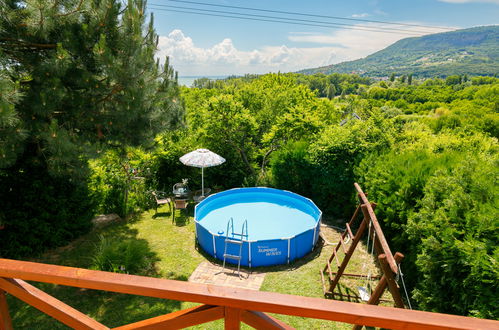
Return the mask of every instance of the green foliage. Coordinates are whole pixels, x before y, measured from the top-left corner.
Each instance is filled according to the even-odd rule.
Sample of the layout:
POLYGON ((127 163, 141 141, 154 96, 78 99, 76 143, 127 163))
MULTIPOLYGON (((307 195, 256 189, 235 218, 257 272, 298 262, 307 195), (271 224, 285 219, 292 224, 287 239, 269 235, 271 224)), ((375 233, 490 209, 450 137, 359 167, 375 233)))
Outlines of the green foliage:
POLYGON ((497 319, 499 315, 495 303, 499 280, 497 265, 499 261, 497 229, 499 225, 498 200, 497 191, 498 165, 497 158, 480 156, 474 159, 469 158, 452 168, 449 173, 438 171, 427 182, 423 190, 424 195, 419 204, 419 210, 410 216, 407 230, 414 249, 411 253, 417 252, 416 262, 419 278, 414 295, 421 307, 427 310, 497 319))
MULTIPOLYGON (((131 0, 126 3, 116 0, 18 1, 1 1, 0 10, 0 173, 3 187, 23 187, 23 193, 12 194, 6 191, 0 218, 8 218, 7 222, 15 223, 13 229, 2 232, 4 242, 13 242, 9 248, 17 256, 58 244, 63 244, 86 228, 94 210, 89 200, 89 192, 85 187, 89 174, 88 159, 103 154, 105 150, 130 145, 148 145, 158 132, 182 123, 182 103, 179 97, 173 70, 167 60, 163 66, 154 58, 158 39, 153 27, 153 18, 147 20, 145 0, 131 0), (59 221, 60 228, 52 232, 54 220, 59 221), (31 225, 37 233, 25 234, 31 225), (26 246, 20 249, 15 248, 19 240, 26 246), (24 174, 34 175, 31 181, 24 174), (34 173, 33 168, 38 168, 41 173, 34 173), (45 192, 51 196, 39 198, 45 192), (38 199, 47 204, 38 204, 38 199), (21 222, 24 229, 19 229, 21 222)), ((111 205, 99 208, 117 209, 119 191, 104 189, 105 198, 112 201, 111 205)), ((100 174, 104 186, 110 181, 118 187, 121 183, 117 178, 104 178, 105 165, 100 174)), ((95 181, 91 188, 96 195, 95 181)))
MULTIPOLYGON (((89 197, 89 192, 85 184, 77 181, 72 181, 71 177, 60 177, 54 178, 50 176, 45 164, 37 162, 37 159, 28 158, 21 163, 25 166, 13 166, 6 170, 0 171, 0 197, 2 204, 0 211, 0 222, 6 226, 0 232, 0 256, 12 258, 19 258, 38 255, 47 248, 61 245, 68 241, 76 238, 90 229, 94 206, 89 197)), ((29 156, 24 153, 23 158, 29 156)))
POLYGON ((496 140, 480 134, 458 135, 449 132, 433 135, 429 130, 417 125, 408 124, 398 143, 390 152, 379 156, 373 155, 364 159, 355 171, 363 187, 377 203, 376 213, 384 225, 383 229, 394 251, 400 251, 405 254, 404 264, 405 276, 410 287, 414 288, 413 297, 422 309, 451 313, 489 317, 493 316, 494 310, 490 304, 488 295, 491 283, 497 282, 497 274, 490 271, 497 262, 494 250, 498 244, 492 233, 497 226, 497 197, 494 190, 497 173, 496 140))
MULTIPOLYGON (((21 150, 22 141, 26 138, 26 133, 22 127, 22 123, 18 113, 15 111, 15 103, 19 101, 20 96, 19 88, 4 72, 0 71, 0 168, 6 167, 12 164, 21 150)), ((0 67, 5 65, 0 55, 0 67)))
POLYGON ((315 175, 313 188, 314 198, 324 210, 337 216, 346 217, 352 212, 353 202, 353 196, 354 169, 364 157, 371 153, 377 153, 389 147, 393 142, 392 131, 388 125, 388 121, 383 119, 377 113, 364 120, 352 120, 343 126, 332 126, 326 129, 310 147, 310 156, 314 163, 321 171, 315 175))
POLYGON ((309 143, 302 141, 290 143, 273 154, 270 164, 272 172, 273 185, 278 188, 295 192, 308 197, 313 198, 314 194, 314 183, 318 170, 309 157, 309 143))
MULTIPOLYGON (((166 132, 160 135, 156 138, 157 142, 157 146, 153 152, 153 158, 151 164, 151 178, 150 187, 155 190, 163 191, 167 193, 171 193, 173 185, 179 182, 184 178, 189 178, 189 187, 201 187, 201 178, 200 169, 183 165, 179 160, 180 157, 198 147, 193 140, 190 139, 187 131, 183 130, 172 132, 166 132)), ((205 181, 208 185, 211 182, 218 182, 213 179, 213 170, 219 169, 218 167, 205 170, 205 181)))
POLYGON ((269 182, 267 170, 271 154, 288 143, 301 140, 309 140, 328 123, 337 120, 338 112, 327 99, 320 100, 305 86, 297 84, 293 74, 271 74, 252 79, 230 79, 222 89, 196 89, 184 90, 184 99, 186 106, 190 137, 195 145, 206 147, 224 156, 227 160, 226 164, 209 170, 213 178, 225 187, 234 187, 242 184, 253 185, 261 185, 269 182))
POLYGON ((126 7, 117 0, 96 1, 67 1, 64 6, 54 6, 51 0, 39 3, 11 1, 3 8, 6 16, 15 16, 17 20, 1 20, 0 37, 0 56, 4 62, 17 64, 2 66, 2 70, 16 82, 22 82, 22 98, 18 100, 15 110, 28 137, 25 144, 35 144, 43 155, 41 159, 46 160, 53 175, 67 174, 77 177, 79 168, 85 167, 85 159, 89 146, 98 144, 95 149, 100 149, 106 144, 142 144, 160 130, 169 126, 178 113, 179 102, 175 102, 175 84, 172 70, 167 61, 163 70, 154 58, 157 40, 152 24, 146 27, 145 1, 130 1, 126 7))
POLYGON ((150 154, 145 153, 137 148, 129 148, 124 151, 110 150, 99 158, 90 162, 91 173, 88 185, 91 192, 91 196, 95 204, 97 205, 96 212, 103 214, 115 213, 125 217, 131 213, 146 209, 150 206, 150 197, 146 190, 151 181, 151 168, 152 158, 150 154))
POLYGON ((147 241, 142 240, 128 239, 116 241, 101 235, 95 250, 95 255, 92 256, 91 269, 138 275, 149 275, 154 271, 155 265, 155 253, 149 252, 147 241))

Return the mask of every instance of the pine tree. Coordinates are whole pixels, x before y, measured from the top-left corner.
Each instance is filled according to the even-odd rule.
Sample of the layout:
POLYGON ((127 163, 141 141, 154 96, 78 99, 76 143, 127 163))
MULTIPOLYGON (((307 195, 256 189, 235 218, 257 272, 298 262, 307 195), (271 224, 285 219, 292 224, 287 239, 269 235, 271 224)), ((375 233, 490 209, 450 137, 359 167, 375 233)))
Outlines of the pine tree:
MULTIPOLYGON (((18 201, 24 196, 14 196, 11 192, 17 190, 37 190, 63 185, 68 199, 77 191, 82 192, 87 170, 87 158, 102 152, 106 148, 145 144, 157 133, 178 123, 182 117, 182 107, 179 99, 176 76, 167 59, 163 66, 154 58, 158 39, 153 27, 153 16, 147 21, 145 0, 121 0, 0 0, 0 187, 0 194, 3 204, 0 216, 14 223, 24 215, 17 210, 31 201, 18 201), (41 174, 37 187, 30 186, 29 175, 41 174)), ((25 211, 26 222, 31 218, 55 218, 50 212, 41 216, 34 207, 25 211)), ((59 212, 67 217, 75 213, 75 206, 68 202, 59 212)))
POLYGON ((412 73, 408 75, 407 81, 408 85, 412 85, 413 78, 413 74, 412 73))
POLYGON ((20 1, 10 0, 3 4, 1 12, 0 50, 6 63, 3 67, 6 74, 14 81, 20 84, 23 96, 14 108, 28 134, 27 143, 36 143, 40 155, 47 161, 54 173, 65 172, 81 160, 80 155, 89 144, 96 145, 141 144, 162 129, 169 126, 178 118, 179 105, 174 74, 167 60, 163 69, 154 58, 158 38, 154 31, 152 17, 146 27, 145 1, 129 1, 125 8, 118 0, 92 1, 88 0, 54 1, 27 1, 24 7, 20 1))
POLYGON ((391 81, 389 82, 394 82, 395 80, 395 73, 392 73, 389 79, 391 81))

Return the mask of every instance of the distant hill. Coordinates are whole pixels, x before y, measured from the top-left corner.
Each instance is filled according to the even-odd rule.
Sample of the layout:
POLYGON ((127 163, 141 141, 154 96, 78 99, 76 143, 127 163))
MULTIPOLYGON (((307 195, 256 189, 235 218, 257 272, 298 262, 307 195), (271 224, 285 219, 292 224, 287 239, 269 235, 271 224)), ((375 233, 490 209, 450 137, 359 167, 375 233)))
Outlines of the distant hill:
POLYGON ((361 59, 327 66, 299 71, 299 73, 309 74, 320 73, 355 73, 365 76, 378 77, 389 76, 393 73, 399 75, 412 73, 414 76, 425 77, 445 76, 457 74, 480 75, 490 75, 499 74, 499 25, 479 27, 404 39, 398 41, 386 48, 361 59))

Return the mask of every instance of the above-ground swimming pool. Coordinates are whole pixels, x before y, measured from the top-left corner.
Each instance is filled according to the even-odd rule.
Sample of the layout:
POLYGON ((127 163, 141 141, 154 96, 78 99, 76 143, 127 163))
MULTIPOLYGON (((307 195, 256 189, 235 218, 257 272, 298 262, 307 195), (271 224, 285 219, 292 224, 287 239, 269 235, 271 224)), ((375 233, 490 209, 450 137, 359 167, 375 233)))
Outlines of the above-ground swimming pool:
MULTIPOLYGON (((319 237, 320 223, 322 213, 314 203, 309 199, 292 192, 269 188, 255 187, 257 188, 236 188, 209 196, 196 206, 195 213, 196 236, 199 244, 207 253, 221 260, 224 260, 224 253, 239 256, 240 251, 241 265, 250 267, 275 265, 288 263, 309 253, 315 245, 319 237), (233 222, 234 233, 242 234, 243 224, 247 219, 247 236, 232 235, 232 229, 227 230, 229 221, 233 222), (237 244, 233 241, 242 241, 237 244)), ((226 258, 226 262, 238 264, 236 259, 226 258)))

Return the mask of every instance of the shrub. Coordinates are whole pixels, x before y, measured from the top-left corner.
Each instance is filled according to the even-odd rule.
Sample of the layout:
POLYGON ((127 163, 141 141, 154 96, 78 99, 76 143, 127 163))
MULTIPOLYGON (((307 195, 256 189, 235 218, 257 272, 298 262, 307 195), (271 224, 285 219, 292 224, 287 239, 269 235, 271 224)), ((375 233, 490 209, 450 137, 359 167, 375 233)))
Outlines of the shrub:
POLYGON ((419 210, 410 216, 407 227, 407 231, 413 247, 417 247, 417 258, 416 263, 419 275, 414 295, 421 308, 427 310, 497 319, 499 315, 496 304, 499 275, 497 268, 499 256, 497 229, 499 225, 498 198, 497 192, 498 162, 492 158, 478 155, 475 159, 467 158, 448 173, 438 171, 429 179, 424 188, 424 195, 419 204, 419 210))
POLYGON ((311 161, 308 155, 308 143, 304 142, 294 142, 288 144, 280 150, 274 153, 270 163, 271 168, 272 184, 277 188, 292 191, 307 197, 314 199, 318 196, 314 191, 312 183, 314 180, 315 174, 317 171, 316 167, 311 161))
POLYGON ((383 230, 393 251, 405 253, 404 266, 408 283, 411 287, 417 282, 418 276, 415 266, 416 255, 412 243, 408 238, 406 231, 407 220, 418 207, 418 203, 424 195, 423 190, 429 178, 438 170, 450 169, 461 157, 458 152, 443 153, 435 153, 423 150, 410 150, 399 153, 395 151, 379 156, 374 155, 365 159, 356 170, 362 188, 369 193, 370 200, 377 202, 376 213, 378 218, 383 224, 383 230))
POLYGON ((393 251, 399 251, 405 254, 403 268, 414 298, 422 309, 442 312, 493 318, 497 318, 497 313, 493 306, 494 294, 497 290, 498 276, 496 265, 498 261, 498 240, 494 234, 498 226, 497 199, 497 174, 496 140, 480 134, 469 135, 444 133, 433 135, 415 126, 401 135, 400 144, 384 155, 366 157, 355 171, 364 189, 369 192, 370 199, 377 202, 376 212, 383 225, 383 229, 393 251))
POLYGON ((155 254, 149 251, 146 241, 142 240, 129 239, 121 240, 112 240, 101 235, 100 240, 96 248, 96 252, 92 259, 91 266, 92 269, 122 273, 141 275, 148 275, 154 270, 155 254))
POLYGON ((5 229, 0 230, 0 256, 12 258, 33 257, 43 252, 48 248, 60 246, 88 231, 91 227, 91 223, 94 207, 89 197, 89 192, 85 183, 66 177, 55 177, 49 173, 46 167, 36 162, 31 163, 27 162, 21 167, 14 166, 8 169, 0 171, 0 198, 2 206, 0 210, 0 221, 5 225, 5 229))
POLYGON ((142 210, 150 206, 150 200, 147 191, 151 181, 150 168, 151 160, 152 156, 138 149, 129 148, 125 153, 115 150, 108 151, 101 157, 90 162, 91 171, 92 171, 89 182, 89 188, 91 192, 92 199, 97 206, 96 212, 105 214, 112 213, 116 213, 122 216, 138 211, 142 210))
POLYGON ((375 113, 368 119, 351 121, 343 126, 333 126, 325 130, 310 147, 308 156, 316 169, 311 182, 314 199, 318 202, 325 212, 331 213, 336 216, 349 217, 355 204, 354 197, 354 170, 364 157, 372 153, 376 154, 389 147, 393 142, 394 130, 390 119, 386 119, 375 113))

